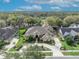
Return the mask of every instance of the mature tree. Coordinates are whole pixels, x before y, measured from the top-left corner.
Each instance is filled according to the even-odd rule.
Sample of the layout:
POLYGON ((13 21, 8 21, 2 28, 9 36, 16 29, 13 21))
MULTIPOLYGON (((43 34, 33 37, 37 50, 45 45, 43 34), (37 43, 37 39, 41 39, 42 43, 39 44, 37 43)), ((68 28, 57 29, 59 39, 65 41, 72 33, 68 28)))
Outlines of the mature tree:
POLYGON ((0 28, 4 27, 5 25, 6 27, 6 23, 5 20, 0 20, 0 28))
POLYGON ((32 25, 35 24, 36 20, 33 19, 33 17, 25 17, 24 20, 28 25, 32 25))
POLYGON ((74 23, 79 23, 79 16, 77 15, 73 15, 75 16, 67 16, 64 20, 64 25, 67 26, 74 23))
POLYGON ((49 17, 47 17, 44 22, 47 24, 51 25, 52 26, 61 26, 62 25, 62 21, 59 17, 53 16, 49 17))
POLYGON ((10 14, 7 20, 7 25, 11 25, 15 26, 16 25, 18 21, 18 17, 14 14, 10 14))

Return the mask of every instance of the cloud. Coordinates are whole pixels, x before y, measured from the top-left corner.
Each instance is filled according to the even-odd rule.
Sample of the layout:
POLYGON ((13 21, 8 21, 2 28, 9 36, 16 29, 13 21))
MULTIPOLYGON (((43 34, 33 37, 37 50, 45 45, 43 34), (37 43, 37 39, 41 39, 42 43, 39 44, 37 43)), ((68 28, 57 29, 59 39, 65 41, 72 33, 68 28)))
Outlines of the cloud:
POLYGON ((11 0, 2 0, 6 3, 10 3, 11 0))
POLYGON ((54 7, 49 7, 53 10, 58 11, 62 11, 62 8, 56 6, 54 7))
MULTIPOLYGON (((79 0, 32 0, 28 1, 30 0, 24 0, 27 2, 37 4, 52 4, 50 5, 54 4, 52 5, 57 5, 61 7, 69 7, 73 5, 73 4, 76 4, 73 2, 79 2, 79 0)), ((77 6, 75 5, 72 7, 77 6)))
POLYGON ((32 0, 28 1, 30 0, 24 0, 29 2, 32 3, 43 4, 55 3, 65 3, 70 2, 75 0, 32 0))
POLYGON ((37 5, 33 5, 31 6, 23 6, 16 9, 14 10, 19 11, 39 11, 43 8, 41 6, 37 5))
POLYGON ((72 4, 72 7, 79 7, 79 5, 75 4, 72 4))
POLYGON ((36 4, 47 4, 52 0, 32 0, 28 1, 30 0, 26 0, 24 1, 36 4))

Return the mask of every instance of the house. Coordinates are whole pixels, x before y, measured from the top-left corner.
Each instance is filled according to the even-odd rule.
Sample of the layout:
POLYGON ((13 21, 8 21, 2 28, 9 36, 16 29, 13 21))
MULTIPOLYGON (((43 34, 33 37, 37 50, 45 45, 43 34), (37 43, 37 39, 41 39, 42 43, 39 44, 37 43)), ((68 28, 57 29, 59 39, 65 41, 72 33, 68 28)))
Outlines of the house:
POLYGON ((0 39, 2 39, 6 40, 12 37, 13 35, 16 31, 12 26, 8 26, 10 27, 1 28, 0 31, 0 39))
POLYGON ((68 35, 75 36, 79 33, 79 28, 74 28, 62 27, 63 28, 59 28, 61 29, 59 30, 62 35, 63 37, 64 35, 64 37, 68 35))
POLYGON ((68 27, 71 28, 79 28, 79 24, 72 24, 68 27))
MULTIPOLYGON (((34 36, 34 37, 37 36, 43 38, 43 37, 49 38, 49 36, 51 37, 54 36, 54 31, 53 28, 51 26, 45 26, 45 27, 42 27, 42 26, 34 26, 28 29, 27 32, 25 33, 25 36, 30 36, 31 35, 31 36, 34 36), (48 36, 48 35, 50 35, 48 36)), ((46 40, 44 39, 45 42, 47 39, 46 40)), ((48 39, 48 40, 50 40, 48 39)))

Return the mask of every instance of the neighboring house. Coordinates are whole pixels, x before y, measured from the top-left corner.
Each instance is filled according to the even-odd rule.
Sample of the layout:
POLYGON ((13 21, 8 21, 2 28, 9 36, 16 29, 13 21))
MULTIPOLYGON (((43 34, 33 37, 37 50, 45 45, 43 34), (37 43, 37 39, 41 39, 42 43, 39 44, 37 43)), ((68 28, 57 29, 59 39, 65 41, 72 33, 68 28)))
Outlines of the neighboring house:
POLYGON ((79 24, 72 24, 68 27, 71 28, 79 28, 79 24))
POLYGON ((30 36, 31 35, 35 37, 37 34, 39 38, 41 36, 42 39, 43 37, 47 37, 47 39, 45 40, 44 38, 44 41, 46 41, 48 39, 49 41, 50 39, 48 39, 49 38, 49 36, 51 37, 54 36, 54 31, 53 28, 51 26, 45 26, 45 27, 42 27, 42 26, 35 26, 28 29, 27 32, 25 33, 25 36, 30 36), (48 35, 50 35, 48 36, 48 35))
POLYGON ((1 28, 0 31, 0 39, 2 39, 6 40, 12 37, 13 35, 16 31, 13 27, 9 26, 10 27, 1 28))
POLYGON ((79 33, 79 28, 72 28, 64 27, 59 30, 60 32, 64 37, 68 35, 75 36, 79 33))

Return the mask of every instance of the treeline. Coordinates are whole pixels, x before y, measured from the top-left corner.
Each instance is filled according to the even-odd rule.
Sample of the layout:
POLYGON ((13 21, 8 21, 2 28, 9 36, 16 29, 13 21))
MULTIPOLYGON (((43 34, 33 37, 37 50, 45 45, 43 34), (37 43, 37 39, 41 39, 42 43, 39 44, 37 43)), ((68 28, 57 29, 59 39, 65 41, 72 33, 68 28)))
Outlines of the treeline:
POLYGON ((57 26, 61 27, 59 26, 69 26, 70 24, 77 23, 78 25, 79 21, 79 13, 72 13, 74 12, 70 13, 71 12, 66 13, 64 13, 66 12, 62 13, 57 12, 59 13, 52 12, 54 13, 48 12, 42 12, 44 13, 38 12, 34 12, 36 13, 30 12, 24 12, 26 13, 22 12, 15 12, 13 13, 0 13, 0 28, 8 26, 15 26, 13 27, 18 26, 29 26, 42 25, 46 25, 57 26))

